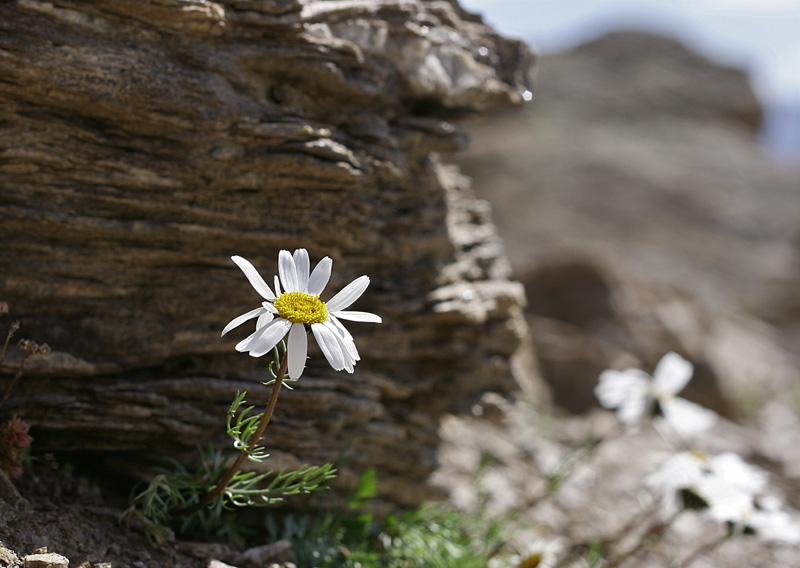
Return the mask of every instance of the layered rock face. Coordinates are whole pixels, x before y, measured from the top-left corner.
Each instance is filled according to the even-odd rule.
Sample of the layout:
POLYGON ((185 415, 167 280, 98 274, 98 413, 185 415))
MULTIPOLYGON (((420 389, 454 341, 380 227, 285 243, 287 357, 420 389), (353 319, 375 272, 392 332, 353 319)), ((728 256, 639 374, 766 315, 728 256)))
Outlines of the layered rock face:
MULTIPOLYGON (((270 282, 279 249, 308 248, 313 263, 327 255, 334 259, 330 294, 363 273, 373 281, 357 308, 382 315, 381 326, 350 325, 362 358, 353 376, 333 372, 317 351, 296 390, 283 393, 265 444, 274 450, 271 467, 333 460, 346 451, 348 473, 378 466, 383 499, 410 505, 429 495, 424 483, 433 466, 439 414, 468 407, 481 392, 514 387, 509 361, 524 334, 522 286, 511 281, 486 205, 471 194, 467 180, 438 162, 437 151, 463 149, 464 135, 453 121, 464 114, 521 104, 531 58, 524 45, 500 37, 453 2, 410 0, 57 1, 0 3, 0 296, 21 321, 24 336, 51 344, 52 354, 31 360, 7 407, 31 422, 37 451, 95 452, 118 465, 183 451, 209 439, 224 443, 224 413, 236 389, 249 390, 248 402, 260 406, 266 399, 265 362, 234 352, 233 346, 250 328, 220 339, 221 328, 233 317, 258 306, 258 296, 228 257, 235 254, 249 259, 270 282)), ((10 355, 1 370, 11 373, 16 362, 10 355)))

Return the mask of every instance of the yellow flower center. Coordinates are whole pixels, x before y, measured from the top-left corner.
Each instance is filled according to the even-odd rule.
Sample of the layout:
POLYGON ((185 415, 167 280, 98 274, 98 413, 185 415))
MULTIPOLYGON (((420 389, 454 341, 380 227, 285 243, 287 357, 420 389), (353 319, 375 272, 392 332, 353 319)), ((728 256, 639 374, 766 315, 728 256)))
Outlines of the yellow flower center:
POLYGON ((522 560, 518 566, 518 568, 536 568, 541 562, 543 558, 542 554, 538 553, 529 556, 522 560))
POLYGON ((695 459, 703 464, 707 464, 709 460, 708 459, 709 457, 707 453, 701 450, 696 449, 692 449, 688 451, 695 459))
POLYGON ((312 296, 308 294, 300 292, 289 292, 280 295, 274 302, 274 306, 281 317, 293 323, 307 324, 322 323, 326 321, 328 317, 328 311, 325 303, 319 300, 319 296, 312 296))

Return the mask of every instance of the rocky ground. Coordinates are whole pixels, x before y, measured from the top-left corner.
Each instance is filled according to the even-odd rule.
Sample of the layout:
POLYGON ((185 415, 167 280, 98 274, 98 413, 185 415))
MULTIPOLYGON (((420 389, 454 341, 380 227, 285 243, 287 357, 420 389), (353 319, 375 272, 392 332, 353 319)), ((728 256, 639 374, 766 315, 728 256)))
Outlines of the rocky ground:
MULTIPOLYGON (((652 429, 624 435, 612 413, 597 411, 585 417, 569 417, 521 399, 513 403, 490 397, 478 408, 483 417, 451 418, 443 425, 442 469, 436 476, 436 482, 447 488, 455 505, 468 510, 482 504, 493 514, 505 514, 529 529, 519 543, 521 549, 541 541, 552 541, 565 559, 571 551, 593 542, 620 539, 614 550, 623 552, 634 547, 649 525, 665 518, 659 511, 660 496, 648 490, 643 481, 681 447, 652 429), (564 477, 555 493, 548 492, 548 476, 557 472, 564 477), (586 440, 612 433, 592 451, 583 453, 586 440)), ((724 420, 693 446, 712 454, 732 451, 769 472, 769 495, 780 499, 796 524, 800 525, 800 453, 796 442, 800 437, 800 423, 795 412, 778 403, 771 403, 751 424, 743 425, 724 420)), ((649 553, 636 555, 621 565, 631 568, 655 568, 690 565, 676 562, 726 534, 722 526, 692 512, 683 514, 650 544, 649 553)), ((739 536, 726 541, 691 562, 692 568, 735 567, 800 567, 797 544, 766 543, 753 536, 739 536)), ((586 566, 578 562, 567 566, 586 566)))
POLYGON ((75 478, 65 471, 58 471, 56 464, 36 460, 34 467, 29 469, 16 487, 4 474, 0 475, 0 566, 7 567, 29 566, 60 568, 67 566, 54 555, 41 564, 30 564, 30 557, 42 549, 69 561, 69 567, 157 568, 169 566, 180 568, 205 568, 212 559, 234 559, 236 554, 229 548, 221 545, 212 548, 206 545, 155 548, 149 545, 143 533, 128 529, 121 520, 123 509, 107 506, 96 485, 84 478, 75 478))

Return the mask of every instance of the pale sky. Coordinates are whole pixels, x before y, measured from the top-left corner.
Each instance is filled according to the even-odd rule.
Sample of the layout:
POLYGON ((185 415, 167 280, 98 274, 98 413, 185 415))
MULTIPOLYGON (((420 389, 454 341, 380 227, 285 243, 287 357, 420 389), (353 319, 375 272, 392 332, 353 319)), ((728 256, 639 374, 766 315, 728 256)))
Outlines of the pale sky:
POLYGON ((749 72, 756 90, 765 103, 800 105, 800 0, 460 0, 461 5, 470 11, 482 13, 485 20, 503 33, 526 40, 538 52, 544 54, 565 50, 610 31, 621 29, 639 29, 655 31, 678 38, 691 47, 720 62, 745 68, 749 72))

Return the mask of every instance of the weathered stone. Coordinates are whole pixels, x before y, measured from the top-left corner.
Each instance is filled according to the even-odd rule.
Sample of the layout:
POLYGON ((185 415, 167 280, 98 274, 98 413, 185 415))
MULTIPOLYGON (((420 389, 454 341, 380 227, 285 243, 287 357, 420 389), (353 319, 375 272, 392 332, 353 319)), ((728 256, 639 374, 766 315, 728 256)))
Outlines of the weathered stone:
MULTIPOLYGON (((335 260, 331 292, 363 273, 373 281, 357 308, 381 314, 383 326, 351 326, 362 358, 353 376, 337 375, 315 351, 298 389, 283 394, 266 439, 276 466, 331 461, 348 448, 348 469, 379 468, 381 498, 410 505, 433 494, 424 482, 435 464, 436 424, 442 411, 469 408, 485 390, 507 390, 515 385, 509 362, 524 332, 519 287, 512 283, 484 202, 475 199, 464 177, 439 164, 435 151, 463 148, 463 133, 452 121, 465 114, 522 103, 530 57, 522 43, 504 39, 453 3, 416 0, 284 1, 25 1, 0 4, 0 218, 0 296, 21 320, 25 335, 50 344, 54 352, 31 363, 7 406, 33 424, 36 451, 94 451, 114 467, 184 451, 209 438, 224 444, 224 414, 235 391, 248 390, 248 403, 264 403, 265 363, 232 350, 242 331, 220 339, 222 326, 260 300, 229 257, 235 253, 250 259, 266 276, 276 270, 277 250, 307 247, 314 262, 327 254, 335 260)), ((12 374, 16 362, 10 357, 0 371, 12 374)))
POLYGON ((290 560, 292 543, 285 539, 281 540, 265 545, 250 548, 241 553, 236 562, 237 566, 257 568, 276 562, 284 562, 290 560))
POLYGON ((0 541, 0 559, 4 564, 6 566, 16 566, 19 561, 19 559, 15 552, 7 548, 0 541))
POLYGON ((40 554, 33 554, 25 556, 23 560, 23 564, 24 568, 68 568, 69 564, 69 560, 60 554, 52 553, 42 553, 40 554))

